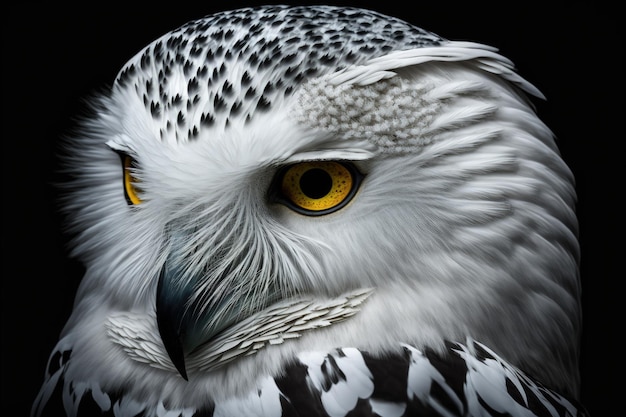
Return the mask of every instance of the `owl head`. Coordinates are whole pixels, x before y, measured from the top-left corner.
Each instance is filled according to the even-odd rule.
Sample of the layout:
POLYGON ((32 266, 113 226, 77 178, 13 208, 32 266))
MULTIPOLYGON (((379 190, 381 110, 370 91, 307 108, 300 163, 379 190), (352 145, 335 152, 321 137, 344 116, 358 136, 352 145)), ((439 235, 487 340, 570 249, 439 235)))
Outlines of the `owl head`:
MULTIPOLYGON (((450 41, 394 18, 355 8, 273 6, 224 12, 191 22, 149 44, 123 67, 108 93, 98 98, 80 133, 67 140, 65 166, 74 179, 67 185, 64 201, 73 240, 73 252, 87 267, 66 333, 81 327, 85 344, 96 345, 108 336, 121 345, 157 334, 153 356, 140 360, 175 371, 191 382, 216 377, 203 374, 209 367, 226 382, 230 375, 276 369, 298 349, 354 346, 380 356, 396 348, 395 341, 444 350, 445 340, 477 339, 546 382, 570 392, 577 391, 577 342, 579 327, 578 249, 573 176, 559 154, 551 131, 538 117, 530 100, 542 94, 515 72, 513 64, 490 47, 475 43, 450 41), (201 359, 218 351, 220 357, 209 364, 201 359), (237 344, 237 351, 225 349, 224 338, 237 344), (88 330, 109 326, 106 337, 88 330), (264 358, 261 366, 249 358, 251 352, 264 358)), ((117 353, 119 362, 138 361, 126 349, 117 353)))

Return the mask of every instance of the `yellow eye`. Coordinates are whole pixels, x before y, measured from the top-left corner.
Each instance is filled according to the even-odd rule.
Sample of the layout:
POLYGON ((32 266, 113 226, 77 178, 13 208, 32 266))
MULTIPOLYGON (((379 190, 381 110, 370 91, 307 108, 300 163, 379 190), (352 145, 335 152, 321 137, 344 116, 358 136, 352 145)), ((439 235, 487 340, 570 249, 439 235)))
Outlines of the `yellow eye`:
POLYGON ((139 197, 140 192, 141 194, 141 189, 138 185, 139 182, 132 172, 136 169, 136 163, 134 159, 130 156, 126 155, 121 155, 122 159, 123 169, 123 181, 125 194, 128 204, 133 205, 139 205, 142 201, 139 197))
POLYGON ((278 196, 274 199, 283 203, 298 212, 309 215, 322 215, 338 210, 350 201, 357 189, 362 177, 353 165, 344 162, 330 161, 310 161, 295 164, 287 167, 279 173, 275 186, 278 196))

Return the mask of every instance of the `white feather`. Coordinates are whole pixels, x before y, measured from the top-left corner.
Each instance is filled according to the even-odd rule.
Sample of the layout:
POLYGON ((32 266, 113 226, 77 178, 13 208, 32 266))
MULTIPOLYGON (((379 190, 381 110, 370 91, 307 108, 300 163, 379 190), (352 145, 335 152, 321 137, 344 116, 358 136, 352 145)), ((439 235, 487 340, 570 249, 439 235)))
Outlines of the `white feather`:
POLYGON ((333 353, 326 354, 319 352, 310 352, 299 355, 299 360, 306 365, 309 381, 313 388, 321 393, 321 401, 325 411, 332 417, 343 417, 354 408, 360 398, 369 398, 374 390, 372 376, 364 362, 360 352, 353 348, 341 349, 341 354, 333 353), (341 374, 337 381, 332 383, 330 387, 326 387, 328 374, 335 371, 327 371, 335 366, 341 374))
POLYGON ((371 399, 370 404, 373 412, 382 417, 399 417, 403 416, 406 409, 406 404, 400 403, 396 403, 389 401, 375 399, 371 399))
MULTIPOLYGON (((360 306, 372 293, 372 289, 362 289, 345 294, 341 297, 329 299, 295 299, 277 303, 227 329, 209 343, 196 351, 187 359, 187 368, 190 373, 208 372, 225 365, 240 356, 250 355, 267 346, 280 344, 288 340, 300 337, 301 333, 325 327, 346 320, 360 310, 360 306)), ((172 363, 164 347, 155 324, 156 320, 153 314, 119 313, 108 317, 106 324, 109 336, 114 344, 121 347, 130 359, 161 369, 169 371, 176 376, 178 372, 172 363)))
POLYGON ((430 62, 444 62, 477 61, 481 69, 491 73, 496 74, 517 85, 530 94, 543 98, 543 94, 538 89, 518 75, 514 70, 513 62, 497 53, 497 49, 490 46, 471 42, 449 41, 442 45, 434 47, 426 47, 392 52, 384 56, 372 59, 365 64, 344 69, 335 73, 329 80, 331 84, 348 84, 367 85, 395 76, 394 70, 419 65, 430 62))

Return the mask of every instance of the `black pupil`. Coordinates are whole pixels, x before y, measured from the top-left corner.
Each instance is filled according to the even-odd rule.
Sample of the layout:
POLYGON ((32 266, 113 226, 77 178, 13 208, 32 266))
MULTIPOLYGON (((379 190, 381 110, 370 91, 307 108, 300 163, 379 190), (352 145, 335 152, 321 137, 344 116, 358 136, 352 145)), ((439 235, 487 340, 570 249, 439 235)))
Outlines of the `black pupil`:
POLYGON ((300 179, 300 186, 301 190, 307 197, 315 199, 323 197, 329 193, 332 187, 332 178, 324 169, 314 168, 305 172, 300 179))

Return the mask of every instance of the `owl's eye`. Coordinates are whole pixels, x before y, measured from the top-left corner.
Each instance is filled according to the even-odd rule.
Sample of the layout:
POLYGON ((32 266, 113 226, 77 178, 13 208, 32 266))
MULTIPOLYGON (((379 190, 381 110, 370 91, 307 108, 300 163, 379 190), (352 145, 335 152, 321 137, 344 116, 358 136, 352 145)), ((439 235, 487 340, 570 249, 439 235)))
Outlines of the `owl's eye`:
POLYGON ((141 192, 141 188, 138 186, 139 182, 133 173, 137 169, 137 164, 134 158, 125 154, 121 154, 123 170, 123 181, 125 196, 129 205, 139 205, 142 201, 139 196, 141 192))
POLYGON ((335 211, 346 205, 352 198, 356 192, 363 176, 352 164, 346 162, 330 161, 307 161, 288 166, 280 171, 274 182, 274 200, 282 203, 302 214, 314 216, 327 214, 335 211))

